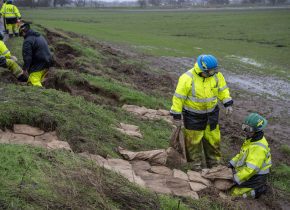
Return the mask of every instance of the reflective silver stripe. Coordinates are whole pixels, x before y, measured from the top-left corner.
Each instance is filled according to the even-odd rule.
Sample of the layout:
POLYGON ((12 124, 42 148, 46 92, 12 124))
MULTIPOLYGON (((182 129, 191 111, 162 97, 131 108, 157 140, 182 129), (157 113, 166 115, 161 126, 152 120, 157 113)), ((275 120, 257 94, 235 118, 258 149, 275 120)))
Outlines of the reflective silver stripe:
POLYGON ((193 76, 192 72, 190 70, 185 73, 185 74, 189 76, 191 79, 192 77, 192 96, 195 97, 195 87, 194 83, 193 76))
POLYGON ((175 114, 182 114, 182 112, 176 112, 172 110, 170 110, 170 113, 175 114))
POLYGON ((248 162, 246 162, 247 167, 252 169, 258 172, 260 169, 259 167, 255 166, 255 165, 248 162))
POLYGON ((266 167, 267 166, 272 165, 272 161, 268 162, 270 163, 264 163, 266 162, 263 163, 262 168, 266 167))
POLYGON ((189 97, 190 100, 194 102, 209 102, 213 101, 217 99, 217 97, 208 98, 202 99, 201 99, 194 97, 189 97))
POLYGON ((231 159, 230 163, 233 167, 234 166, 237 164, 232 160, 231 159))
POLYGON ((227 88, 229 87, 226 85, 224 87, 217 89, 220 91, 222 91, 226 89, 227 88))
POLYGON ((214 77, 216 81, 216 87, 220 86, 219 85, 219 81, 218 78, 216 74, 214 74, 214 77))
POLYGON ((254 199, 255 197, 255 190, 251 190, 251 195, 254 199))
POLYGON ((175 93, 174 96, 181 99, 187 99, 187 96, 184 96, 177 93, 175 93))
POLYGON ((11 51, 7 50, 2 53, 3 56, 10 52, 11 51))
POLYGON ((240 179, 237 177, 237 174, 234 174, 234 179, 236 183, 240 185, 241 183, 240 179))
POLYGON ((193 75, 190 70, 185 73, 185 74, 192 78, 193 76, 193 75))
POLYGON ((237 167, 239 167, 245 164, 244 163, 244 162, 247 156, 247 152, 246 154, 245 152, 242 158, 242 159, 237 162, 237 167))
POLYGON ((215 107, 211 109, 207 110, 199 110, 193 109, 189 107, 185 106, 182 107, 185 109, 185 110, 200 114, 203 114, 212 112, 215 108, 215 107))
POLYGON ((224 104, 232 100, 232 98, 227 98, 229 99, 224 99, 223 101, 223 105, 224 104))
POLYGON ((268 167, 267 169, 259 171, 258 174, 268 174, 270 171, 268 167))
POLYGON ((263 144, 259 142, 255 142, 254 144, 253 142, 253 145, 257 145, 262 147, 267 150, 268 149, 267 146, 266 146, 263 144))

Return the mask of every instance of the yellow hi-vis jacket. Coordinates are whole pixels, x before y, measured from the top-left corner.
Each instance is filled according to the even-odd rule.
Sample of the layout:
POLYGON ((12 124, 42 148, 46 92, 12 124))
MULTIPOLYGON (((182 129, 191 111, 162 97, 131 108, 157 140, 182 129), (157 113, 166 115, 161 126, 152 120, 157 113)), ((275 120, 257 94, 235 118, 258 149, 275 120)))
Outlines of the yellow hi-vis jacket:
POLYGON ((238 154, 230 161, 231 165, 235 168, 236 174, 234 174, 234 179, 236 183, 240 185, 242 183, 248 180, 253 176, 257 174, 260 175, 264 174, 268 174, 270 170, 269 170, 272 165, 271 159, 270 148, 268 147, 268 143, 264 136, 263 138, 257 141, 255 141, 251 142, 251 139, 247 139, 243 144, 239 154, 238 154))
POLYGON ((196 63, 193 68, 180 76, 176 89, 175 93, 172 100, 172 106, 170 112, 173 114, 181 114, 183 109, 192 112, 196 113, 201 114, 209 113, 213 111, 217 105, 219 99, 224 104, 232 100, 230 96, 229 89, 223 76, 221 72, 216 73, 215 75, 207 78, 202 77, 197 74, 203 72, 196 63))
POLYGON ((1 15, 5 18, 12 18, 16 17, 17 18, 21 18, 21 15, 18 9, 15 5, 11 4, 6 4, 8 3, 4 4, 3 5, 0 12, 1 12, 1 15))
POLYGON ((0 56, 3 56, 9 59, 10 57, 11 59, 11 53, 10 52, 3 41, 1 39, 0 41, 0 56))

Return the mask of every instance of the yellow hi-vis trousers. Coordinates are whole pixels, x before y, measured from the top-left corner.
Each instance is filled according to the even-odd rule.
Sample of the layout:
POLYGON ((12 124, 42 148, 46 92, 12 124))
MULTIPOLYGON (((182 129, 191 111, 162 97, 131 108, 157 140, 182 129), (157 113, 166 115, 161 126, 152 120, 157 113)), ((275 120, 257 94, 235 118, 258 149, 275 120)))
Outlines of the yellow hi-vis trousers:
POLYGON ((231 196, 237 197, 250 198, 255 198, 255 190, 252 188, 247 188, 233 187, 230 192, 231 196))
POLYGON ((11 59, 6 59, 6 63, 7 67, 13 74, 14 75, 18 78, 23 72, 22 68, 13 60, 11 59))
POLYGON ((215 166, 219 164, 221 160, 220 141, 220 134, 219 125, 217 125, 216 129, 211 131, 209 125, 207 125, 205 130, 197 131, 199 130, 191 130, 185 129, 185 141, 187 157, 188 161, 193 163, 193 168, 198 168, 202 166, 202 161, 203 153, 204 153, 207 166, 208 168, 215 166))
POLYGON ((30 85, 35 86, 42 87, 42 81, 44 80, 47 73, 47 70, 41 70, 43 71, 39 71, 30 73, 29 77, 27 82, 29 86, 30 85))
POLYGON ((16 33, 18 34, 19 32, 19 28, 17 24, 6 24, 6 29, 8 32, 8 34, 12 35, 16 33))

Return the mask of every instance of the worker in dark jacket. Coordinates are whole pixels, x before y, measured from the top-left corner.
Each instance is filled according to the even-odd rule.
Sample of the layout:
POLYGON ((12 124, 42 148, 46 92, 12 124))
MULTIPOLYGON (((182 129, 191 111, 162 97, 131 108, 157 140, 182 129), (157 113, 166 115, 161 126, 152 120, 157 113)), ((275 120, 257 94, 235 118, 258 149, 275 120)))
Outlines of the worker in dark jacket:
POLYGON ((24 37, 23 47, 22 51, 23 59, 24 63, 23 70, 28 72, 29 76, 28 80, 28 84, 33 86, 37 86, 42 87, 42 82, 44 79, 50 66, 52 65, 52 56, 48 46, 47 42, 44 37, 37 32, 33 31, 28 23, 24 23, 21 27, 20 25, 19 34, 24 37))

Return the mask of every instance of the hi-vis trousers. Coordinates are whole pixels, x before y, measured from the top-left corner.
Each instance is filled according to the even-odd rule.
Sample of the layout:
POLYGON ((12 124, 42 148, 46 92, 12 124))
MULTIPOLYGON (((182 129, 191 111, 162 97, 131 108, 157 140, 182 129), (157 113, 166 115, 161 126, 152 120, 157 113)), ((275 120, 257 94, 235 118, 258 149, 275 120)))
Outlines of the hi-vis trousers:
POLYGON ((27 81, 28 85, 30 85, 35 86, 42 87, 42 81, 44 80, 47 73, 47 70, 43 70, 41 71, 33 72, 29 74, 28 83, 27 81))
POLYGON ((207 168, 213 167, 219 164, 221 160, 220 141, 220 134, 219 125, 217 125, 216 129, 211 131, 209 125, 207 125, 205 130, 191 130, 185 129, 184 133, 185 135, 185 141, 187 157, 188 161, 193 163, 193 169, 200 169, 202 166, 203 153, 204 153, 206 164, 207 165, 203 167, 209 167, 207 168))

